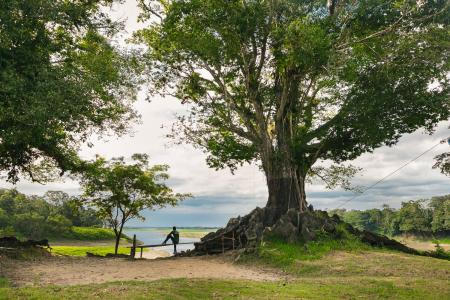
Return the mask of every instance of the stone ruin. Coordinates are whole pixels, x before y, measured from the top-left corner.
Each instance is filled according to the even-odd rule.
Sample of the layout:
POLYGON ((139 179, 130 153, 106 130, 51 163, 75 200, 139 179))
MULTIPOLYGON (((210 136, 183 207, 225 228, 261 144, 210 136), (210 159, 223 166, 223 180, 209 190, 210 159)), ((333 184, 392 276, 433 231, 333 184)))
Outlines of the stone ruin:
POLYGON ((273 222, 274 214, 272 210, 268 208, 257 208, 244 217, 231 218, 225 228, 222 228, 203 237, 200 242, 195 243, 195 249, 181 254, 181 256, 192 256, 222 253, 226 251, 240 249, 250 252, 255 250, 259 244, 265 240, 275 236, 289 243, 302 242, 307 242, 315 240, 320 233, 327 233, 339 239, 337 227, 338 225, 345 228, 347 232, 360 238, 361 241, 372 246, 384 247, 401 251, 413 254, 420 254, 418 251, 408 247, 399 242, 382 235, 376 234, 368 231, 356 229, 351 225, 342 221, 337 215, 330 217, 325 211, 315 210, 309 210, 302 212, 292 209, 273 222))

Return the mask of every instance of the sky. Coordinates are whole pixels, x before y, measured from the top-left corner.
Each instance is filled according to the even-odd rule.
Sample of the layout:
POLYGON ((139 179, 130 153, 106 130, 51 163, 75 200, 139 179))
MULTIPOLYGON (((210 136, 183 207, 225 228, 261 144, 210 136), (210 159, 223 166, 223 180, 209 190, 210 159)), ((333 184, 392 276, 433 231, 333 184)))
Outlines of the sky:
MULTIPOLYGON (((183 201, 180 205, 143 213, 146 219, 144 222, 133 220, 127 226, 224 226, 229 218, 247 214, 257 206, 263 207, 267 200, 267 190, 264 176, 259 170, 257 166, 245 165, 233 174, 228 170, 212 170, 205 163, 206 153, 189 145, 174 145, 166 136, 169 132, 176 115, 184 113, 187 109, 174 98, 153 97, 150 102, 145 100, 146 96, 142 90, 134 107, 142 116, 140 123, 132 125, 132 134, 120 137, 95 138, 91 140, 93 147, 83 146, 80 154, 82 158, 93 159, 97 153, 107 158, 122 156, 129 157, 135 153, 148 153, 152 164, 169 164, 171 177, 167 183, 177 192, 194 194, 193 198, 183 201)), ((440 144, 435 148, 373 188, 353 199, 355 193, 338 190, 328 190, 320 183, 307 185, 307 200, 317 209, 332 209, 342 205, 347 209, 356 209, 379 208, 383 203, 398 208, 402 201, 428 198, 433 196, 450 194, 450 179, 432 168, 434 155, 450 150, 449 144, 440 144)), ((357 186, 368 187, 435 145, 441 140, 450 136, 450 122, 441 122, 432 136, 420 130, 402 137, 397 145, 390 147, 382 147, 371 153, 366 153, 351 163, 363 169, 351 182, 357 186)), ((73 195, 81 193, 77 183, 69 180, 62 180, 43 185, 22 180, 15 186, 21 193, 41 195, 48 190, 61 190, 73 195)), ((112 16, 126 21, 126 33, 124 38, 140 26, 136 22, 138 11, 134 0, 128 0, 123 5, 113 7, 112 16)), ((11 184, 1 181, 0 187, 11 188, 11 184)))

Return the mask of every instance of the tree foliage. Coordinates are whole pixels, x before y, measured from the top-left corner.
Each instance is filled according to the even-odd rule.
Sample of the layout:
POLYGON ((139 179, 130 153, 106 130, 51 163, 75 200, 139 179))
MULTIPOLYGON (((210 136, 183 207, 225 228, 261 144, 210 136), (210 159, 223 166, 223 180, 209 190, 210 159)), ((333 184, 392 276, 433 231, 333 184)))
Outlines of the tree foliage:
POLYGON ((387 205, 383 205, 383 209, 353 210, 338 209, 329 211, 329 214, 337 214, 345 221, 362 230, 363 229, 383 234, 393 235, 406 234, 422 234, 429 235, 431 234, 449 236, 450 232, 450 194, 443 196, 437 196, 427 200, 413 200, 402 202, 401 209, 395 209, 391 208, 387 205))
POLYGON ((79 199, 60 191, 49 191, 43 197, 35 196, 28 196, 18 192, 17 190, 0 190, 0 236, 9 236, 9 235, 32 239, 55 238, 62 238, 69 233, 73 226, 81 226, 85 227, 96 226, 102 226, 102 221, 96 216, 96 212, 92 209, 79 205, 79 199))
POLYGON ((134 98, 136 81, 133 75, 135 68, 128 54, 120 52, 110 41, 121 25, 110 20, 104 13, 104 6, 114 2, 106 0, 82 1, 48 0, 1 0, 0 6, 0 171, 8 171, 8 181, 16 182, 21 172, 38 181, 49 180, 49 170, 56 166, 63 170, 74 168, 77 147, 81 142, 85 142, 89 135, 94 132, 101 134, 110 130, 119 133, 123 132, 128 122, 136 116, 130 105, 134 98))
POLYGON ((114 231, 116 236, 116 243, 115 250, 117 255, 118 247, 123 227, 128 220, 135 218, 144 219, 140 212, 145 209, 150 209, 161 208, 168 205, 175 205, 181 200, 189 196, 186 194, 176 194, 163 182, 169 178, 167 165, 161 165, 149 166, 148 161, 148 156, 144 154, 134 154, 132 157, 132 163, 127 163, 123 157, 115 158, 109 161, 99 157, 95 160, 89 163, 81 176, 81 183, 84 193, 83 197, 85 203, 96 208, 100 217, 105 220, 114 231))
POLYGON ((236 0, 174 0, 168 1, 140 0, 141 19, 151 24, 135 34, 136 41, 149 47, 144 56, 152 89, 156 93, 174 96, 189 105, 190 115, 180 117, 174 135, 199 146, 209 153, 207 161, 211 167, 233 169, 246 162, 259 161, 266 175, 269 189, 269 206, 288 208, 292 198, 298 208, 305 209, 305 177, 314 174, 312 165, 328 159, 339 164, 384 145, 393 146, 402 135, 422 127, 431 132, 437 123, 448 118, 450 114, 449 91, 450 45, 448 1, 364 0, 360 1, 236 0))
MULTIPOLYGON (((445 152, 441 154, 436 156, 435 159, 436 161, 434 165, 433 164, 433 168, 439 168, 444 175, 450 176, 450 152, 445 152)), ((450 145, 450 138, 447 139, 449 140, 445 141, 450 145)))

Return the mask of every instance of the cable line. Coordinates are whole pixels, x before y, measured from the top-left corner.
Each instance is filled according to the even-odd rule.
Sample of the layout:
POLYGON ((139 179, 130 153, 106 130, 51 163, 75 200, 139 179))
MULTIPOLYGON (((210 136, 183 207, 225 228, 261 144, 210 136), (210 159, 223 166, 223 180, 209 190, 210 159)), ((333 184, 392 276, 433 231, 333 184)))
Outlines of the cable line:
POLYGON ((360 196, 367 191, 371 189, 386 179, 391 176, 405 167, 418 159, 435 148, 441 144, 448 142, 450 145, 450 138, 448 138, 440 141, 413 159, 404 164, 392 172, 382 178, 367 188, 365 189, 360 193, 342 203, 336 207, 334 208, 337 209, 348 203, 356 198, 360 196))

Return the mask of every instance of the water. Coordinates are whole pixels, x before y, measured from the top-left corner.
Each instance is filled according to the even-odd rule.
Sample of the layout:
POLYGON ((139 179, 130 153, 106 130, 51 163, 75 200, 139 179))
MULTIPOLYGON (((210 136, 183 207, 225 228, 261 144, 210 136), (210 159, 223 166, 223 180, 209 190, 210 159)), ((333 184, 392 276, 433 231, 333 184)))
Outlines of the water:
MULTIPOLYGON (((132 237, 135 233, 137 240, 142 241, 145 245, 152 244, 161 244, 164 240, 171 229, 150 228, 124 228, 124 232, 127 236, 132 237)), ((183 237, 183 232, 180 232, 180 243, 191 242, 192 244, 177 245, 177 252, 183 251, 190 250, 194 249, 194 242, 200 241, 200 238, 191 238, 183 237)), ((153 248, 157 250, 162 250, 169 253, 169 254, 173 254, 173 246, 172 245, 168 246, 164 246, 153 248)), ((170 238, 167 243, 171 243, 170 238)))

